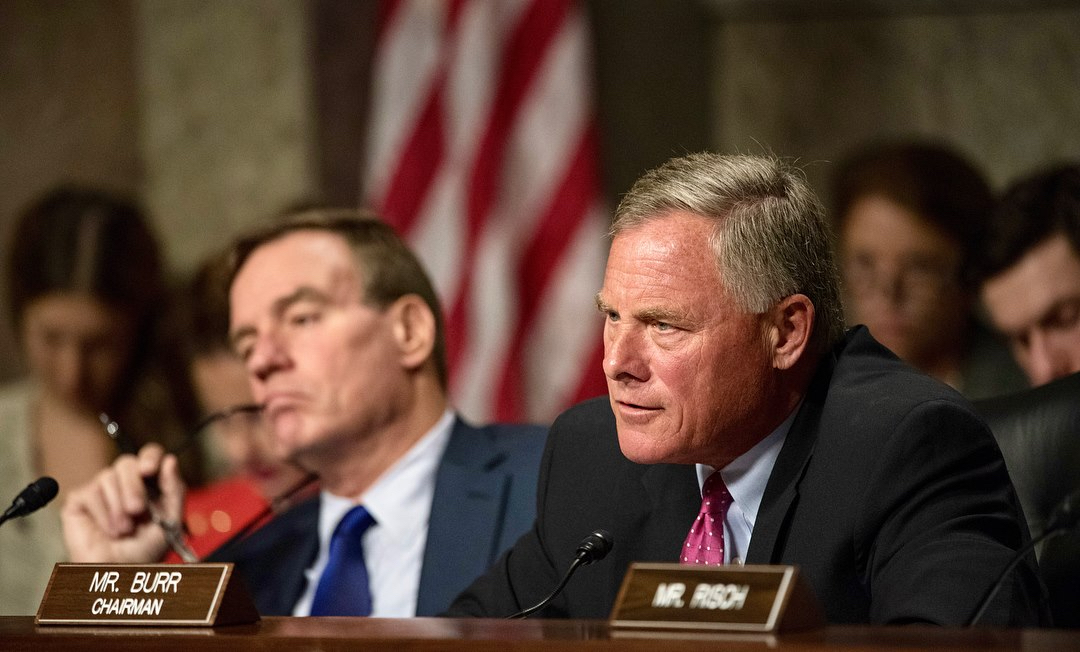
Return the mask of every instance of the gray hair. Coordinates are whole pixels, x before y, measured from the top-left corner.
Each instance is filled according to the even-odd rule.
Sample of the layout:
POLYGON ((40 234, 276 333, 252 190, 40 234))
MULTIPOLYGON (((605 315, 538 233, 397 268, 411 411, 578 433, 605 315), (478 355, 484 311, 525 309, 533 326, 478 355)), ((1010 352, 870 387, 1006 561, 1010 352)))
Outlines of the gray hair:
POLYGON ((618 205, 612 227, 612 236, 674 211, 684 211, 716 221, 716 228, 710 240, 720 272, 741 309, 762 314, 788 295, 805 294, 813 303, 817 317, 813 337, 822 349, 830 347, 842 337, 845 327, 838 272, 823 206, 797 167, 774 156, 698 153, 672 159, 640 177, 618 205))

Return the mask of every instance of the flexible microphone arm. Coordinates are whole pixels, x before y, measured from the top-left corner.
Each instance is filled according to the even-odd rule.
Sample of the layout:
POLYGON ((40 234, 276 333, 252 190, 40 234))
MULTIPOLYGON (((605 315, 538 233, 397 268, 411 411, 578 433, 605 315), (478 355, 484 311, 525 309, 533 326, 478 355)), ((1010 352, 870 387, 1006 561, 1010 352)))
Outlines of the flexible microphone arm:
POLYGON ((969 627, 977 624, 1002 585, 1004 580, 1020 561, 1038 544, 1065 534, 1080 521, 1080 489, 1068 495, 1056 507, 1049 518, 1048 523, 1044 531, 1015 553, 1009 563, 991 586, 979 604, 973 615, 967 624, 969 627))
POLYGON ((17 517, 25 516, 41 508, 55 498, 58 492, 58 482, 50 476, 44 476, 31 483, 22 490, 0 517, 0 524, 17 517))
POLYGON ((544 607, 560 594, 567 584, 569 580, 578 567, 603 559, 613 546, 613 539, 610 533, 602 529, 598 529, 591 533, 580 542, 577 549, 575 558, 557 586, 548 596, 535 605, 510 616, 506 619, 522 619, 544 607))

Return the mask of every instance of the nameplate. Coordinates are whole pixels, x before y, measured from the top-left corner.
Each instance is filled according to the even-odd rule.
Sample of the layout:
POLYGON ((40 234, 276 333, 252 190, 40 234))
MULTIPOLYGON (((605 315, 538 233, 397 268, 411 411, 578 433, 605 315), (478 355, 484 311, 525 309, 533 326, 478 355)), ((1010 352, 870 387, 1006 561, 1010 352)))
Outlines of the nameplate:
POLYGON ((161 564, 59 564, 55 566, 35 619, 37 625, 212 626, 251 623, 259 620, 259 616, 247 591, 229 563, 161 564))
POLYGON ((819 605, 795 566, 703 566, 668 563, 634 563, 627 571, 611 615, 611 626, 618 628, 698 630, 756 633, 771 633, 818 627, 824 625, 824 617, 819 605))

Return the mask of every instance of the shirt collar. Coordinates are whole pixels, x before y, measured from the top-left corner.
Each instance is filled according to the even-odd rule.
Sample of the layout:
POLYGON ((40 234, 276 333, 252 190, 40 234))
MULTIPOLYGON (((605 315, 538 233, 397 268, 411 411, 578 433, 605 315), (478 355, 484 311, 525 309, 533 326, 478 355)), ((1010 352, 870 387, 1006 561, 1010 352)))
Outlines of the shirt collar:
MULTIPOLYGON (((423 486, 433 486, 434 482, 422 482, 425 477, 433 478, 443 453, 449 441, 455 417, 451 410, 447 410, 430 430, 368 488, 362 496, 348 497, 335 495, 323 490, 320 497, 319 534, 321 542, 329 541, 337 524, 349 509, 362 503, 379 526, 384 529, 393 537, 408 536, 411 523, 416 522, 416 506, 426 504, 430 510, 430 499, 425 502, 418 493, 423 492, 423 486)), ((425 513, 423 520, 428 520, 425 513)))
MULTIPOLYGON (((734 502, 744 513, 752 529, 769 478, 777 458, 801 404, 771 433, 746 452, 720 470, 721 476, 734 502)), ((707 477, 717 469, 708 465, 698 464, 696 468, 698 476, 699 489, 707 477)))

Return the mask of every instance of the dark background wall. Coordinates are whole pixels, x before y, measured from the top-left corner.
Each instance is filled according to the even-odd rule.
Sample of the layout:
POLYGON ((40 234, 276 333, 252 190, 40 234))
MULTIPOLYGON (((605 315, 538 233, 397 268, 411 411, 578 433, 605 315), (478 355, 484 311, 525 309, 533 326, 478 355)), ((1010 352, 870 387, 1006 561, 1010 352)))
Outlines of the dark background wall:
MULTIPOLYGON (((17 209, 33 196, 63 178, 102 183, 138 194, 152 214, 176 275, 182 275, 237 230, 295 202, 320 200, 349 204, 357 200, 375 3, 346 0, 87 0, 0 0, 0 234, 4 247, 17 209)), ((606 191, 612 203, 642 171, 675 154, 707 148, 746 152, 769 151, 798 158, 823 194, 831 166, 857 143, 889 135, 947 139, 982 165, 996 188, 1033 167, 1080 154, 1080 2, 1003 0, 590 0, 586 5, 594 27, 596 84, 606 191)), ((10 335, 0 329, 0 379, 20 369, 10 335)))

